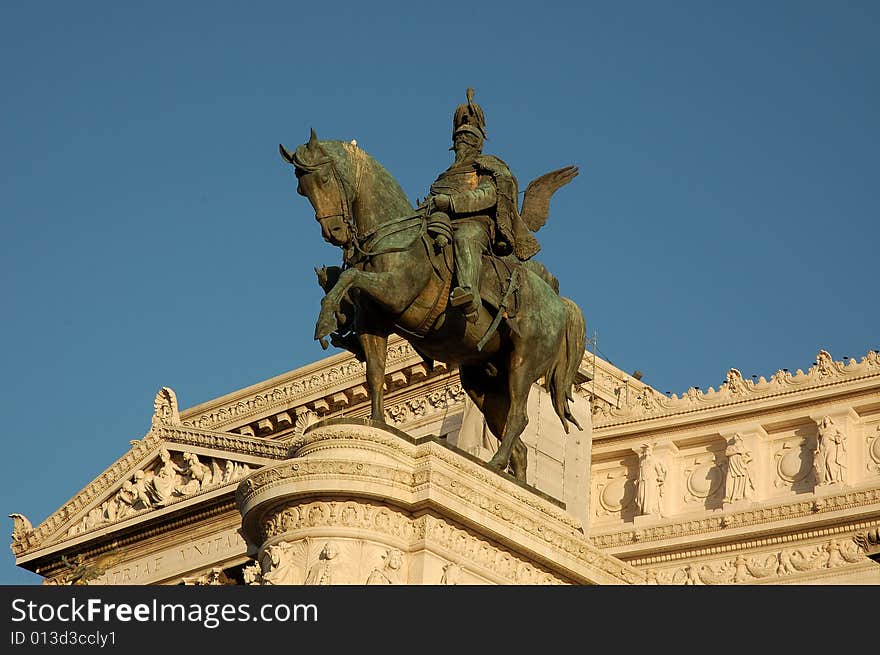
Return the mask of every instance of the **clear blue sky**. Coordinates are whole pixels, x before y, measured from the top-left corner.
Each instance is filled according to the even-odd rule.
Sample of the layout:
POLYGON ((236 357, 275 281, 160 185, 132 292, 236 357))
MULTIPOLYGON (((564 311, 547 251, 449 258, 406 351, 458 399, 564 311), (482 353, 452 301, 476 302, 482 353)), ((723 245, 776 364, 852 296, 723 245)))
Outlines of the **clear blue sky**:
MULTIPOLYGON (((729 367, 768 377, 780 368, 808 368, 821 347, 839 359, 880 348, 877 272, 880 153, 880 4, 873 2, 669 2, 279 3, 7 3, 0 13, 0 188, 3 374, 1 391, 5 449, 0 470, 2 516, 23 511, 36 525, 123 454, 148 428, 156 389, 167 384, 185 408, 324 357, 312 336, 320 295, 312 267, 340 262, 340 252, 322 241, 309 204, 296 194, 293 172, 278 156, 277 143, 295 147, 315 128, 320 138, 353 139, 388 168, 414 201, 449 163, 451 115, 469 85, 487 114, 488 151, 505 158, 523 186, 535 176, 569 163, 580 166, 581 175, 554 198, 549 222, 537 235, 544 249, 538 256, 560 279, 563 293, 579 303, 604 357, 663 392, 719 385, 729 367)), ((31 583, 38 577, 17 568, 4 545, 0 584, 31 583)))

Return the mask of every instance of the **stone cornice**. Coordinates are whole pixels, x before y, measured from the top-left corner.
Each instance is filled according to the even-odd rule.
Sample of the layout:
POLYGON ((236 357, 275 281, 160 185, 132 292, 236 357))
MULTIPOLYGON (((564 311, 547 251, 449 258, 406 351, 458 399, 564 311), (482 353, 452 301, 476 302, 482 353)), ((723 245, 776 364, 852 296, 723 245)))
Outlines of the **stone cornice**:
POLYGON ((228 453, 278 460, 286 458, 287 446, 278 442, 231 433, 204 430, 182 426, 163 426, 154 430, 164 442, 186 446, 195 446, 222 451, 228 453))
POLYGON ((621 370, 596 355, 594 367, 594 354, 586 350, 579 365, 579 372, 585 380, 575 385, 577 392, 588 399, 593 397, 605 407, 625 408, 647 389, 657 392, 644 383, 621 370))
POLYGON ((226 524, 237 525, 238 514, 235 508, 232 489, 227 489, 222 495, 212 498, 209 503, 200 503, 188 506, 184 513, 177 513, 171 517, 167 515, 149 517, 113 535, 112 539, 102 539, 90 543, 83 549, 81 540, 76 540, 54 543, 27 554, 28 568, 35 570, 38 566, 40 574, 49 578, 64 568, 60 555, 71 550, 88 560, 119 549, 124 549, 135 557, 147 554, 157 548, 152 541, 154 537, 163 537, 182 530, 195 530, 194 538, 213 532, 220 525, 226 524))
MULTIPOLYGON (((223 429, 249 422, 257 418, 314 401, 364 383, 365 377, 365 367, 352 354, 343 352, 246 388, 185 410, 180 413, 183 426, 210 429, 223 429)), ((398 337, 391 337, 387 350, 386 373, 392 373, 398 370, 422 362, 421 358, 406 341, 398 337)))
MULTIPOLYGON (((353 355, 343 352, 281 375, 179 412, 182 426, 218 430, 230 430, 280 412, 321 402, 328 408, 334 406, 334 396, 361 397, 351 391, 362 388, 365 383, 365 367, 353 355)), ((641 393, 647 386, 597 357, 594 370, 593 354, 585 351, 579 369, 581 379, 591 378, 596 373, 596 383, 582 382, 579 387, 580 393, 588 395, 594 393, 608 401, 641 393)), ((422 366, 423 361, 407 341, 395 335, 389 338, 386 367, 386 378, 409 368, 422 366)), ((409 408, 398 402, 389 404, 385 414, 389 421, 399 425, 407 423, 411 416, 418 420, 421 407, 409 408)), ((457 378, 457 370, 437 361, 432 377, 447 377, 451 385, 457 378)), ((412 387, 424 380, 421 376, 414 382, 405 379, 386 392, 386 400, 401 387, 412 387)))
POLYGON ((261 469, 241 482, 235 498, 243 516, 243 526, 253 543, 259 543, 259 520, 263 511, 287 498, 305 494, 360 494, 414 510, 420 507, 456 507, 460 520, 468 521, 478 514, 486 518, 479 524, 482 531, 489 529, 486 523, 492 524, 493 538, 519 543, 544 544, 540 549, 564 554, 569 566, 585 566, 621 582, 638 583, 645 581, 634 569, 604 555, 581 535, 579 523, 555 504, 519 487, 516 483, 431 440, 414 443, 382 429, 355 424, 316 426, 290 447, 293 459, 261 469), (385 450, 380 455, 375 448, 385 450))
POLYGON ((746 510, 681 521, 664 522, 651 526, 625 530, 617 529, 605 533, 593 534, 590 541, 599 548, 614 549, 652 542, 656 543, 688 537, 698 537, 702 540, 722 538, 736 529, 784 521, 790 521, 807 517, 816 517, 837 511, 880 506, 880 488, 849 491, 845 493, 784 504, 769 505, 746 510))
POLYGON ((628 563, 640 567, 692 560, 696 558, 752 551, 777 546, 786 546, 790 547, 801 546, 809 542, 829 537, 844 537, 848 539, 860 531, 876 529, 880 522, 880 518, 860 521, 850 521, 828 527, 815 528, 777 534, 762 534, 760 538, 747 538, 731 543, 704 545, 682 549, 671 552, 627 558, 628 563))
POLYGON ((668 398, 648 388, 632 398, 630 404, 620 409, 611 408, 593 415, 594 434, 599 437, 612 430, 616 433, 625 429, 641 430, 649 429, 655 421, 668 423, 668 418, 692 415, 697 420, 702 416, 729 410, 740 415, 750 403, 763 410, 767 404, 784 404, 790 399, 795 402, 804 402, 806 392, 829 393, 846 392, 862 383, 867 388, 873 387, 880 376, 880 355, 872 350, 858 362, 853 358, 846 364, 834 361, 826 351, 820 350, 816 362, 806 373, 799 369, 793 375, 781 369, 767 381, 762 377, 756 382, 744 379, 737 369, 729 369, 726 382, 716 390, 711 387, 705 392, 692 387, 680 398, 674 394, 668 398))

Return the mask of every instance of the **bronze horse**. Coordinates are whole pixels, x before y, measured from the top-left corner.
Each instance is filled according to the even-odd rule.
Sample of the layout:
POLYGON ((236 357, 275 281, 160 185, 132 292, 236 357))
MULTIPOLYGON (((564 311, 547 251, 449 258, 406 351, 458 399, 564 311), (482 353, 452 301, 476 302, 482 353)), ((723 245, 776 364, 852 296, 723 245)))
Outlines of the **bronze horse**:
MULTIPOLYGON (((485 301, 475 323, 467 321, 461 312, 447 303, 452 273, 448 227, 431 225, 425 211, 416 210, 389 172, 354 143, 318 140, 313 130, 309 141, 291 153, 279 145, 282 157, 296 168, 297 192, 310 200, 325 240, 344 249, 344 266, 317 272, 325 292, 314 335, 326 349, 326 337, 358 354, 366 363, 366 380, 371 399, 372 419, 384 422, 383 389, 388 335, 397 332, 424 358, 458 365, 462 387, 484 415, 488 428, 501 442, 489 464, 502 471, 509 467, 516 478, 525 481, 526 449, 519 437, 528 423, 527 402, 531 385, 542 377, 566 433, 568 420, 580 428, 570 411, 571 389, 585 347, 585 320, 576 303, 558 294, 558 282, 535 260, 521 263, 508 257, 508 268, 486 263, 480 292, 485 301)), ((544 223, 552 192, 577 174, 574 166, 543 176, 529 185, 523 204, 542 205, 544 223)))

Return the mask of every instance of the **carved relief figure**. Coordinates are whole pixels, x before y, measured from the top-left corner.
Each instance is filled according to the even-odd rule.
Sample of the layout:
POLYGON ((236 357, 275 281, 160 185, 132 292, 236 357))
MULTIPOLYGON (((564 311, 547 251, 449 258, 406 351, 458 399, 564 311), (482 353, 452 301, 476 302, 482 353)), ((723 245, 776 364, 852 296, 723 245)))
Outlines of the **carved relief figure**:
POLYGON ((365 584, 370 585, 395 584, 400 584, 399 576, 402 565, 402 552, 397 549, 390 549, 382 556, 385 561, 383 568, 374 568, 368 577, 365 584))
POLYGON ((163 504, 170 500, 177 486, 177 474, 185 471, 173 461, 169 451, 165 448, 161 448, 160 455, 161 464, 158 470, 147 484, 147 492, 155 504, 163 504))
POLYGON ((112 522, 124 518, 133 508, 138 499, 133 483, 129 480, 125 480, 122 485, 115 495, 112 501, 108 505, 106 511, 107 520, 112 522))
POLYGON ((825 416, 819 424, 817 445, 814 455, 814 467, 817 485, 831 484, 845 482, 846 466, 846 454, 845 435, 836 426, 830 416, 825 416))
POLYGON ((457 563, 451 562, 443 566, 443 571, 440 583, 442 585, 458 585, 462 571, 460 566, 457 563))
POLYGON ((183 459, 186 465, 183 472, 189 479, 175 490, 179 495, 187 495, 197 492, 205 487, 210 486, 213 475, 209 467, 202 463, 194 453, 187 452, 183 454, 183 459))
POLYGON ((292 559, 291 549, 293 545, 288 542, 280 542, 268 547, 265 552, 263 560, 262 585, 296 585, 301 584, 301 576, 298 569, 292 559))
POLYGON ((305 581, 305 585, 329 585, 333 584, 333 577, 335 561, 339 554, 338 548, 334 542, 326 542, 321 551, 318 562, 310 568, 305 581))
POLYGON ((652 514, 661 515, 661 500, 663 493, 663 486, 665 482, 667 471, 663 463, 653 455, 653 447, 649 444, 644 444, 641 448, 641 453, 639 457, 639 467, 638 478, 636 482, 636 500, 643 515, 652 514))
POLYGON ((258 585, 262 584, 262 575, 261 568, 258 563, 254 563, 242 568, 242 574, 244 585, 258 585))
POLYGON ((133 487, 136 497, 136 502, 140 502, 145 507, 150 507, 152 503, 148 490, 146 475, 144 471, 140 469, 135 471, 133 479, 133 487))
POLYGON ((725 501, 734 502, 750 498, 755 490, 750 470, 752 460, 750 452, 746 450, 741 435, 735 434, 729 441, 725 453, 727 457, 726 466, 725 501))

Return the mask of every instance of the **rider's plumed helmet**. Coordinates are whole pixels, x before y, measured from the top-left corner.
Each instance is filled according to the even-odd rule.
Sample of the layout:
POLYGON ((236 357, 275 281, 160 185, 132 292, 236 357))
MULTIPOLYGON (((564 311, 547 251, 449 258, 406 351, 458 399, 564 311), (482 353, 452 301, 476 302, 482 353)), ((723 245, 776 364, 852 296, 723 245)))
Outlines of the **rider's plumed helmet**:
POLYGON ((466 93, 467 99, 467 103, 459 105, 455 111, 453 118, 453 126, 452 135, 454 140, 456 134, 464 131, 472 133, 482 139, 487 139, 485 127, 485 119, 483 111, 479 104, 473 102, 474 88, 468 88, 466 93))

